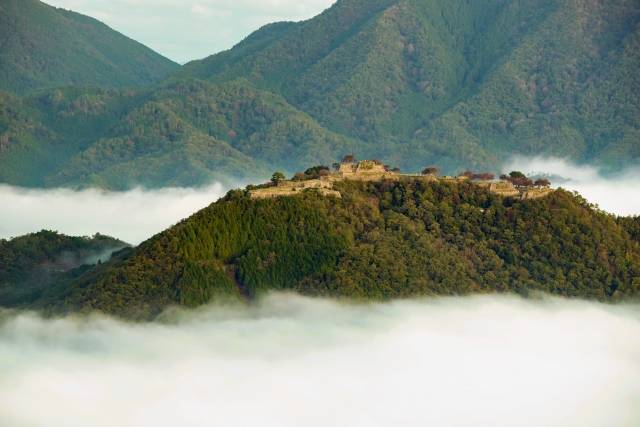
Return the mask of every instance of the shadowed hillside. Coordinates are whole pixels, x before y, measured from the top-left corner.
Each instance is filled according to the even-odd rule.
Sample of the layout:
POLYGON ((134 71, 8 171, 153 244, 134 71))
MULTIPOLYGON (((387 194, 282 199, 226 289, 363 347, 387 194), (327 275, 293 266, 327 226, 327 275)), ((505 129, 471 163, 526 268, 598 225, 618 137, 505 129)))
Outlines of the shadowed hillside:
POLYGON ((0 0, 0 90, 23 94, 39 89, 68 85, 97 86, 109 88, 144 85, 158 81, 178 69, 178 65, 137 42, 126 37, 94 19, 77 13, 49 6, 37 0, 0 0))
MULTIPOLYGON (((636 0, 341 0, 317 17, 300 23, 276 23, 260 29, 232 49, 189 64, 152 88, 119 91, 73 88, 54 89, 22 98, 0 93, 0 182, 30 186, 95 186, 118 189, 135 186, 200 185, 216 180, 264 179, 273 168, 292 172, 309 164, 330 163, 346 153, 357 152, 366 158, 383 158, 396 167, 415 171, 427 164, 439 164, 450 175, 464 168, 498 171, 503 161, 513 155, 551 155, 601 166, 608 172, 640 160, 640 73, 640 6, 636 0)), ((90 67, 105 69, 98 57, 80 61, 90 67)), ((122 48, 113 48, 128 58, 139 57, 122 48)))
POLYGON ((495 0, 484 2, 464 0, 342 0, 317 18, 301 23, 266 26, 229 51, 187 65, 183 73, 215 81, 227 81, 242 76, 260 86, 282 94, 290 103, 313 116, 322 125, 360 140, 359 153, 388 158, 406 168, 415 169, 426 159, 447 167, 489 167, 510 154, 552 154, 584 161, 601 161, 612 166, 639 157, 640 106, 635 95, 640 91, 640 79, 634 71, 640 64, 640 5, 634 0, 595 1, 577 0, 495 0))

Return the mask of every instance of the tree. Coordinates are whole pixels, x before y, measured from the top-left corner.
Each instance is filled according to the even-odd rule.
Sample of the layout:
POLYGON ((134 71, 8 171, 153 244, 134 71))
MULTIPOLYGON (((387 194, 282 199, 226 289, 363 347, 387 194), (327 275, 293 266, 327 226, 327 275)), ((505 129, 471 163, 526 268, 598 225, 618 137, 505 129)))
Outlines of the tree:
POLYGON ((282 181, 286 179, 285 175, 281 172, 277 171, 272 176, 271 181, 272 183, 277 184, 282 181))
POLYGON ((522 177, 518 177, 516 178, 511 178, 510 181, 517 187, 530 187, 533 185, 533 181, 530 179, 526 177, 520 178, 522 177))
POLYGON ((299 172, 295 174, 293 178, 294 181, 302 181, 306 179, 306 175, 304 173, 300 172, 299 172))
POLYGON ((515 179, 520 178, 526 178, 526 175, 519 171, 513 171, 509 173, 509 175, 510 177, 515 179))
POLYGON ((426 168, 422 171, 422 175, 438 175, 439 173, 439 168, 431 166, 426 168))
POLYGON ((329 167, 323 165, 319 165, 311 168, 309 168, 303 173, 305 174, 307 178, 316 179, 322 176, 329 175, 330 171, 329 167))
POLYGON ((551 184, 549 180, 544 178, 540 178, 535 181, 534 185, 541 187, 549 187, 551 184))

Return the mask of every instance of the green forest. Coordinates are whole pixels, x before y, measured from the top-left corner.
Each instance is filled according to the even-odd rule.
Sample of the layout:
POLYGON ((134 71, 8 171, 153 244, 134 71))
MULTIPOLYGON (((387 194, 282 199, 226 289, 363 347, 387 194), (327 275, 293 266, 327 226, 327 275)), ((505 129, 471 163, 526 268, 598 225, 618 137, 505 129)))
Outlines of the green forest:
POLYGON ((11 81, 10 76, 28 76, 40 69, 34 63, 20 63, 21 73, 0 70, 0 134, 0 182, 31 187, 90 186, 120 190, 135 187, 186 186, 267 179, 271 170, 297 171, 310 164, 329 164, 346 153, 356 152, 365 158, 380 158, 407 171, 418 171, 426 164, 439 164, 449 175, 465 168, 495 171, 512 155, 550 155, 595 164, 610 172, 637 162, 640 157, 640 73, 640 11, 635 0, 612 0, 603 8, 597 2, 492 0, 481 3, 464 0, 341 0, 313 19, 297 23, 277 23, 264 26, 231 49, 181 67, 142 51, 140 46, 87 17, 52 8, 34 0, 8 0, 0 6, 9 24, 0 27, 10 35, 10 49, 3 46, 0 65, 28 61, 31 50, 41 57, 52 55, 68 68, 58 69, 52 65, 41 83, 11 81), (83 43, 82 52, 95 53, 92 57, 79 56, 58 37, 83 43), (86 21, 91 36, 77 34, 76 21, 86 21), (141 81, 133 81, 126 66, 134 67, 141 81), (116 69, 104 66, 100 59, 107 56, 116 69), (142 64, 131 64, 131 58, 145 58, 142 64))
POLYGON ((500 197, 472 183, 427 182, 416 178, 398 181, 336 183, 343 198, 323 197, 312 191, 297 196, 253 201, 246 190, 233 190, 224 198, 133 249, 118 251, 110 261, 59 280, 31 301, 22 300, 17 306, 41 309, 53 313, 97 310, 134 319, 149 319, 171 305, 194 307, 214 301, 250 301, 271 290, 288 290, 307 295, 366 300, 383 300, 419 296, 512 293, 528 296, 537 292, 605 301, 636 299, 640 290, 640 247, 637 218, 620 219, 599 210, 578 195, 559 189, 543 199, 527 200, 500 197))
POLYGON ((126 248, 127 244, 116 239, 98 234, 91 237, 70 237, 51 231, 43 231, 7 240, 0 240, 0 306, 17 306, 38 299, 47 288, 70 272, 81 268, 73 273, 78 274, 96 264, 108 259, 112 252, 126 248))
POLYGON ((117 32, 95 19, 67 10, 50 6, 37 0, 1 0, 0 5, 0 89, 23 95, 36 91, 70 85, 112 88, 132 87, 152 84, 179 70, 180 66, 139 43, 117 32))

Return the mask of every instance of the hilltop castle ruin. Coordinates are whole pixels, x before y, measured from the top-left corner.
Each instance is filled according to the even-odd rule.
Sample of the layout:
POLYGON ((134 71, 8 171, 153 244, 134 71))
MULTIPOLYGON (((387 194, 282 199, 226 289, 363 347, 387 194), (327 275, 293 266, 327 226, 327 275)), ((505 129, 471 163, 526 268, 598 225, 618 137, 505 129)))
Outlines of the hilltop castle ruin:
MULTIPOLYGON (((341 193, 334 189, 334 183, 347 180, 356 181, 381 181, 385 180, 398 181, 402 179, 418 179, 433 182, 437 181, 458 183, 468 181, 468 177, 463 175, 455 177, 447 176, 439 177, 434 174, 402 174, 396 170, 392 170, 377 160, 367 160, 357 161, 351 156, 346 156, 341 163, 335 165, 335 169, 332 173, 327 170, 317 178, 308 179, 280 180, 267 187, 250 190, 249 194, 252 199, 266 199, 270 198, 296 195, 308 190, 315 191, 321 195, 341 198, 341 193)), ((554 191, 549 188, 518 188, 511 182, 507 180, 474 180, 473 183, 487 189, 492 193, 505 197, 519 197, 523 199, 533 199, 543 197, 554 191)))

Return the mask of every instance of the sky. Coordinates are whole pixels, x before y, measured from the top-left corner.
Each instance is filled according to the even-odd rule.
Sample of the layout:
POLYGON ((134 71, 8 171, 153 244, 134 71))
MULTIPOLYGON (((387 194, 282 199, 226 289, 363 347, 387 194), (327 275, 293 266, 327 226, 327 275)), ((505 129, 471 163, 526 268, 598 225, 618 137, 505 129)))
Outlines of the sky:
POLYGON ((120 32, 144 44, 176 62, 183 63, 196 59, 200 59, 223 50, 228 49, 265 24, 280 21, 298 21, 311 18, 330 6, 335 0, 44 0, 50 5, 72 10, 98 19, 120 32))
POLYGON ((555 426, 569 427, 640 426, 640 319, 638 306, 611 305, 558 299, 526 300, 510 297, 437 298, 380 304, 346 304, 275 293, 258 304, 249 306, 214 306, 170 315, 163 321, 146 324, 129 324, 102 317, 47 319, 24 313, 0 313, 0 417, 3 427, 219 426, 306 427, 344 426, 363 427, 391 426, 522 427, 555 426))

